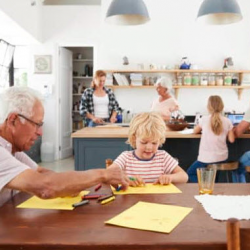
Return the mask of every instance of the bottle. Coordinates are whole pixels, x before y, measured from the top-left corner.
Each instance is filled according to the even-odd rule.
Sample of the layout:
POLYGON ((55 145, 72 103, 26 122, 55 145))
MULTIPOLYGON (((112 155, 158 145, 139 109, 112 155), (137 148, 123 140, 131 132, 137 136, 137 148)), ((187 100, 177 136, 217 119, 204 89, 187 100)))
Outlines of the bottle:
POLYGON ((85 75, 86 77, 91 76, 89 75, 90 69, 90 68, 88 64, 85 66, 85 75))
POLYGON ((116 123, 122 123, 123 121, 122 113, 122 109, 120 107, 119 109, 116 117, 117 119, 116 123))

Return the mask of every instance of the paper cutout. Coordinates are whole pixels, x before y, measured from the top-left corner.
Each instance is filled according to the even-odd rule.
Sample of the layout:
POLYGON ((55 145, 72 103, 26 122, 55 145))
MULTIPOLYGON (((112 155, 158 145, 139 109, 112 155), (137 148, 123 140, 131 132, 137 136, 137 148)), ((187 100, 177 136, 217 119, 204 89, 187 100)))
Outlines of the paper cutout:
POLYGON ((136 187, 131 187, 129 186, 127 190, 123 191, 124 190, 116 191, 112 186, 112 189, 113 193, 117 195, 132 194, 156 194, 175 193, 182 193, 182 191, 178 189, 175 185, 171 184, 165 185, 153 185, 152 183, 148 183, 144 186, 136 187))
POLYGON ((36 196, 34 196, 22 203, 17 206, 17 208, 28 208, 45 209, 49 209, 68 210, 72 210, 75 208, 71 206, 73 205, 73 204, 81 201, 82 199, 81 197, 89 193, 89 191, 82 191, 78 196, 74 197, 65 197, 61 198, 47 199, 48 200, 41 199, 36 196))
POLYGON ((120 214, 105 222, 107 224, 136 229, 166 233, 170 233, 193 209, 193 208, 184 207, 168 205, 152 203, 144 202, 138 202, 138 203, 126 210, 120 214))

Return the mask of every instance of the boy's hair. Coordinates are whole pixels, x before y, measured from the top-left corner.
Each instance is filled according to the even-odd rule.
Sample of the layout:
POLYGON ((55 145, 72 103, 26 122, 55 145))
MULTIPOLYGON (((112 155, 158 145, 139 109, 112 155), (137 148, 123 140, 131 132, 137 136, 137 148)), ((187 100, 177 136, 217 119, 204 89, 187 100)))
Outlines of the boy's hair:
POLYGON ((94 88, 95 86, 95 81, 93 81, 97 78, 99 78, 105 76, 106 78, 106 72, 102 70, 97 70, 94 75, 93 79, 91 83, 91 87, 94 88))
POLYGON ((211 126, 212 130, 215 135, 220 135, 223 131, 223 126, 221 116, 221 112, 223 111, 224 107, 223 101, 222 100, 220 96, 214 95, 216 96, 210 96, 208 100, 208 104, 207 106, 209 111, 211 115, 211 126))
POLYGON ((145 113, 140 113, 138 114, 131 120, 129 130, 128 138, 127 143, 128 143, 134 148, 136 148, 136 138, 149 139, 149 138, 153 140, 159 140, 160 145, 161 145, 165 142, 166 136, 166 126, 164 121, 160 114, 155 112, 143 112, 145 113))

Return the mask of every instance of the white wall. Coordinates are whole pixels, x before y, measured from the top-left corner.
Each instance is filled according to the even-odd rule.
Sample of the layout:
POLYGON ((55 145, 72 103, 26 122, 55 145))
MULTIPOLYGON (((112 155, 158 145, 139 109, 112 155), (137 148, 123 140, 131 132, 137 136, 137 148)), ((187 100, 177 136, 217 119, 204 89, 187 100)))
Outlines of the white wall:
MULTIPOLYGON (((13 20, 15 21, 18 26, 22 27, 24 33, 26 32, 33 36, 38 42, 41 38, 40 16, 40 3, 35 6, 31 6, 31 0, 0 0, 0 9, 6 14, 13 20)), ((13 42, 14 44, 18 44, 14 41, 13 42)), ((5 28, 8 29, 8 26, 5 28)))
MULTIPOLYGON (((49 75, 32 75, 30 80, 34 85, 47 81, 51 82, 54 90, 53 94, 45 104, 46 112, 44 134, 45 140, 56 140, 56 131, 55 122, 57 114, 57 98, 56 94, 57 84, 57 46, 95 46, 95 69, 118 69, 122 67, 122 57, 126 55, 129 59, 131 68, 135 68, 138 63, 155 64, 161 64, 173 66, 180 63, 182 56, 188 56, 192 63, 198 64, 200 68, 211 69, 221 69, 225 57, 232 56, 236 69, 250 69, 250 0, 237 0, 241 8, 244 19, 240 23, 222 26, 200 26, 195 21, 201 0, 144 0, 150 13, 151 21, 145 25, 137 26, 112 26, 104 23, 104 17, 111 0, 102 0, 102 6, 44 6, 41 11, 40 18, 43 44, 32 47, 32 54, 51 54, 53 58, 53 73, 49 75)), ((201 89, 187 90, 181 89, 178 100, 184 114, 193 114, 197 111, 205 113, 207 97, 212 94, 220 94, 223 98, 226 108, 241 111, 245 110, 249 103, 250 90, 244 90, 241 101, 238 101, 238 96, 234 90, 213 90, 201 89)), ((152 101, 157 95, 153 89, 140 89, 130 90, 118 89, 116 93, 118 100, 123 108, 132 108, 134 113, 148 110, 152 101)), ((10 6, 16 6, 13 0, 8 0, 10 6)), ((250 81, 248 76, 246 80, 250 81)))

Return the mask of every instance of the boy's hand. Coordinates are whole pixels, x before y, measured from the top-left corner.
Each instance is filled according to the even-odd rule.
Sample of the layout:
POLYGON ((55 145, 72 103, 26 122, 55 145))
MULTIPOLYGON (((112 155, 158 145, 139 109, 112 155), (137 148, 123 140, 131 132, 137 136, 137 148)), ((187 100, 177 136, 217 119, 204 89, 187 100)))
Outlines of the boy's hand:
POLYGON ((161 175, 158 180, 155 181, 154 184, 166 185, 172 183, 172 176, 170 175, 161 175))
POLYGON ((143 179, 139 176, 130 176, 129 179, 129 186, 136 187, 141 186, 145 186, 145 183, 143 179))

